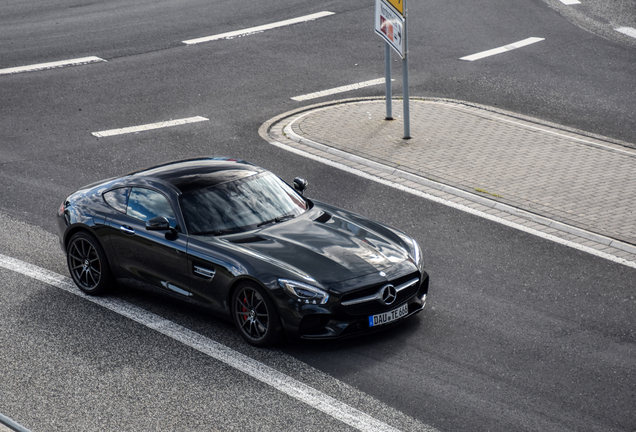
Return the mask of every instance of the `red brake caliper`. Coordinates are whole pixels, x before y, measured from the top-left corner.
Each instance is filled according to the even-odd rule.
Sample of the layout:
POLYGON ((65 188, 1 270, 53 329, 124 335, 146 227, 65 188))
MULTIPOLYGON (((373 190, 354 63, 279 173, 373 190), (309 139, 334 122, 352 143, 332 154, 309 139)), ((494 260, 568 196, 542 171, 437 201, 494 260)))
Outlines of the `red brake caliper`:
POLYGON ((248 316, 246 312, 249 310, 244 306, 247 304, 247 299, 245 295, 244 297, 242 307, 242 311, 245 313, 244 318, 244 322, 248 320, 248 316))

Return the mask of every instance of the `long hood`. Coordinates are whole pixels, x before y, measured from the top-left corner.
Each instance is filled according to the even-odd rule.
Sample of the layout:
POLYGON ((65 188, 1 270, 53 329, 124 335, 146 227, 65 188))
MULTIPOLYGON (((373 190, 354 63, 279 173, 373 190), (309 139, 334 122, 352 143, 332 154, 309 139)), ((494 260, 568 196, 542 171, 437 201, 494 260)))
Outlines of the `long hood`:
POLYGON ((285 263, 309 275, 319 282, 325 284, 331 284, 385 271, 409 259, 407 251, 403 248, 370 228, 342 216, 329 215, 328 220, 302 216, 289 221, 273 225, 252 234, 247 238, 234 240, 241 246, 285 263))

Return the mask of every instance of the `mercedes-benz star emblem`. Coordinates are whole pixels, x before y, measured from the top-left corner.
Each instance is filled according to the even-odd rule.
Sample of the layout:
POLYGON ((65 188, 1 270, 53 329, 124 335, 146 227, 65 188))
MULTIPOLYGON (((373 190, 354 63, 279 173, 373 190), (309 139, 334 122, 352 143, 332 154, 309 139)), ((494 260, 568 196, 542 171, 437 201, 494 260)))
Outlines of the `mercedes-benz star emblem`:
POLYGON ((382 302, 386 305, 390 305, 395 301, 397 296, 397 292, 394 286, 392 285, 387 285, 381 289, 381 298, 382 302))

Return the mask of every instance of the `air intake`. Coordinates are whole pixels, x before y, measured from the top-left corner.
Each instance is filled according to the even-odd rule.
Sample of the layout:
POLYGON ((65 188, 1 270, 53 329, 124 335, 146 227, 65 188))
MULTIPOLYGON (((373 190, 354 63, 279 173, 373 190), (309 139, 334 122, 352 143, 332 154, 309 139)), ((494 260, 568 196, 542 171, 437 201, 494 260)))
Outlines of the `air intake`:
POLYGON ((324 213, 324 211, 319 217, 315 219, 315 221, 321 223, 325 223, 330 220, 332 216, 328 213, 324 213))

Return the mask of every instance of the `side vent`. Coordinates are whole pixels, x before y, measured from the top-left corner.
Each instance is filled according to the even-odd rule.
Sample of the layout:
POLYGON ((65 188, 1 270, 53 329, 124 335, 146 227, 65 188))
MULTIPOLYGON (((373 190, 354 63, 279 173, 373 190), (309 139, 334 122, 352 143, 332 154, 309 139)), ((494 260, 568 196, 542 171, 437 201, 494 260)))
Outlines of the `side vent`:
POLYGON ((215 274, 215 270, 212 270, 208 269, 198 266, 195 265, 193 271, 196 276, 202 277, 202 278, 211 280, 214 278, 215 274))
POLYGON ((332 216, 328 213, 324 213, 324 211, 319 217, 315 219, 315 221, 321 223, 325 223, 330 220, 332 216))

